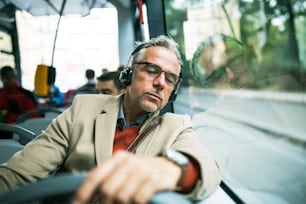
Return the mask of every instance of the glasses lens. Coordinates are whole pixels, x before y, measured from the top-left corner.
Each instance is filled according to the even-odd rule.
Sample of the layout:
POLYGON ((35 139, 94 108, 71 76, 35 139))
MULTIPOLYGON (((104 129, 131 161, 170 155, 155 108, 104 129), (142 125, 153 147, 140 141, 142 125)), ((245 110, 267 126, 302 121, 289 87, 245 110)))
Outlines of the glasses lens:
POLYGON ((213 71, 212 71, 208 78, 210 80, 208 81, 215 82, 221 82, 226 80, 226 76, 225 67, 221 67, 217 69, 213 71))
POLYGON ((143 66, 143 70, 147 73, 149 77, 153 79, 156 78, 161 75, 162 72, 166 73, 165 74, 165 79, 166 83, 170 86, 175 86, 178 80, 178 76, 176 74, 168 72, 163 71, 158 65, 152 63, 146 62, 138 62, 133 64, 142 64, 146 66, 143 66))
POLYGON ((177 75, 173 74, 174 73, 165 72, 165 77, 168 84, 172 86, 175 86, 176 82, 177 84, 178 79, 177 75))

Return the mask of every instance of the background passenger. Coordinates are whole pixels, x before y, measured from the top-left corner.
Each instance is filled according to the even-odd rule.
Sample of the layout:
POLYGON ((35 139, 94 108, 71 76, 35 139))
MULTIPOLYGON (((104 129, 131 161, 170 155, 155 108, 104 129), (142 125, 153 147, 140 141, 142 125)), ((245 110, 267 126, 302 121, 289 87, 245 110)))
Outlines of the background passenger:
POLYGON ((95 71, 92 69, 87 69, 85 72, 85 76, 87 80, 86 84, 83 85, 76 90, 76 94, 85 93, 96 93, 95 87, 96 83, 95 78, 95 71))
POLYGON ((102 74, 106 74, 105 73, 109 72, 108 68, 102 68, 101 70, 102 74))
POLYGON ((103 74, 97 78, 97 80, 96 89, 99 94, 103 94, 118 95, 123 92, 125 88, 123 84, 120 82, 119 77, 120 73, 118 71, 114 71, 112 72, 108 72, 103 74))
POLYGON ((15 123, 17 118, 22 114, 28 111, 33 110, 38 108, 38 104, 33 93, 30 91, 20 86, 17 80, 17 75, 15 71, 12 67, 8 66, 4 66, 1 70, 1 78, 3 86, 0 90, 0 108, 2 116, 2 122, 9 123, 15 123))
POLYGON ((62 93, 59 87, 54 84, 53 84, 51 85, 50 86, 50 95, 46 97, 35 96, 38 98, 39 105, 42 106, 60 107, 64 107, 65 97, 64 93, 62 93))
POLYGON ((71 104, 75 95, 80 94, 94 94, 98 93, 96 91, 95 71, 92 69, 87 69, 85 72, 85 76, 87 80, 87 82, 83 85, 70 93, 68 103, 71 104))
POLYGON ((59 87, 54 84, 51 87, 51 92, 50 90, 51 98, 52 101, 51 102, 54 106, 58 107, 62 107, 64 104, 64 95, 61 91, 59 87))

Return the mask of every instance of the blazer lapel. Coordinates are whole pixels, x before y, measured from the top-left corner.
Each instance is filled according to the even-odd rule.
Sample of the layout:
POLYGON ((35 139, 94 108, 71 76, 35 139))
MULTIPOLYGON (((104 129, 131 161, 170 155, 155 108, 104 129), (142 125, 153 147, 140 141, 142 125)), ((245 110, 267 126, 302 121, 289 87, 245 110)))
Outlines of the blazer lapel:
MULTIPOLYGON (((149 145, 150 147, 152 142, 156 137, 160 137, 159 136, 157 133, 160 125, 158 124, 146 137, 141 143, 136 150, 136 153, 140 153, 144 155, 150 155, 150 150, 149 145)), ((140 132, 144 130, 152 121, 159 113, 160 112, 156 112, 149 117, 142 126, 140 130, 140 132)))
POLYGON ((113 100, 105 106, 101 112, 97 117, 95 123, 95 144, 94 142, 96 157, 96 161, 98 165, 100 163, 112 155, 114 138, 115 131, 118 113, 119 107, 119 101, 120 101, 119 97, 115 101, 113 100))

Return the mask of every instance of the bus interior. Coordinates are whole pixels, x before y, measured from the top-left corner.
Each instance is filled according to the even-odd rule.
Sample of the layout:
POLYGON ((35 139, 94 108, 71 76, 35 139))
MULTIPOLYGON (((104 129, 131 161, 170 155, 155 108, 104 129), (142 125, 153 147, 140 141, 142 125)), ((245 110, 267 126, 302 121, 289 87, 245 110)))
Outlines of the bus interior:
POLYGON ((75 89, 85 81, 84 73, 87 68, 93 68, 99 76, 103 69, 116 70, 120 65, 126 66, 136 41, 142 41, 162 34, 170 36, 178 42, 183 62, 183 81, 180 87, 176 101, 168 104, 165 110, 181 114, 187 114, 192 118, 193 126, 198 138, 215 156, 220 165, 222 180, 220 187, 212 196, 197 203, 257 203, 298 204, 306 202, 306 123, 306 0, 300 0, 0 0, 0 67, 7 65, 14 67, 18 74, 18 80, 23 87, 35 91, 35 75, 38 65, 45 65, 56 69, 55 83, 64 94, 75 89))

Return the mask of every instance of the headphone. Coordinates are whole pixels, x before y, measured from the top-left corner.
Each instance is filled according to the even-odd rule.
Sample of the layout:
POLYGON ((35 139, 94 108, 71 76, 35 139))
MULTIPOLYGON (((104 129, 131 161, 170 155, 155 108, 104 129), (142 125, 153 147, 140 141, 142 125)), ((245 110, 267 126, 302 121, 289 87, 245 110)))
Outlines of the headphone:
MULTIPOLYGON (((126 87, 130 85, 131 84, 134 71, 134 70, 127 67, 123 70, 122 70, 119 76, 119 79, 122 84, 126 87)), ((167 102, 174 102, 177 96, 182 79, 182 68, 181 68, 178 81, 175 86, 169 98, 169 101, 167 102)), ((131 59, 134 57, 135 53, 136 53, 142 49, 150 46, 152 44, 140 44, 134 49, 129 58, 129 63, 127 64, 130 64, 131 59)))

